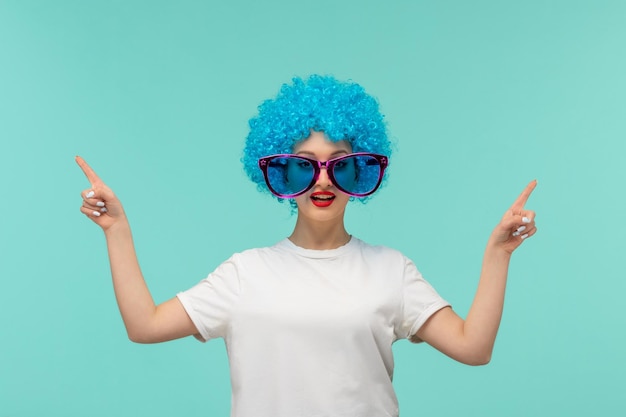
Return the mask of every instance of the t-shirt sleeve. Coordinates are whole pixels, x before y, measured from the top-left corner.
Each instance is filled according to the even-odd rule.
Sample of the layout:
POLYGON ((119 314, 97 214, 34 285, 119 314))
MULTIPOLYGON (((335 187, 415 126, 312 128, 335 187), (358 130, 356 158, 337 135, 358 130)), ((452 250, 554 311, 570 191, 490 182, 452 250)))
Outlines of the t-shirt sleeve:
POLYGON ((424 323, 436 312, 449 305, 423 277, 411 260, 405 258, 404 275, 402 297, 402 320, 399 335, 402 338, 407 338, 414 342, 421 342, 416 338, 412 338, 424 323))
POLYGON ((224 337, 226 332, 233 307, 239 297, 240 289, 240 280, 237 263, 237 254, 223 263, 207 277, 191 288, 176 294, 198 331, 197 339, 204 342, 214 338, 224 337))

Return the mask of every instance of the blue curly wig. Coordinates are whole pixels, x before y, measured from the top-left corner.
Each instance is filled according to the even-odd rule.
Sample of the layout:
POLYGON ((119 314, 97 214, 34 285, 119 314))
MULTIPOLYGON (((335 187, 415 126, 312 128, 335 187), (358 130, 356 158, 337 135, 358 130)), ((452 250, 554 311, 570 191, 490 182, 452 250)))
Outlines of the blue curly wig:
MULTIPOLYGON (((259 158, 274 154, 291 153, 296 143, 308 137, 311 131, 324 132, 327 138, 333 141, 347 140, 351 144, 353 152, 371 152, 391 156, 391 144, 387 135, 384 117, 380 112, 376 99, 366 93, 360 85, 352 82, 341 82, 331 76, 312 75, 306 81, 299 77, 293 78, 292 84, 283 84, 276 98, 264 101, 258 108, 258 116, 249 119, 250 132, 247 137, 242 159, 245 171, 251 180, 256 183, 259 190, 269 192, 258 164, 259 158)), ((358 199, 364 202, 368 197, 358 199)))

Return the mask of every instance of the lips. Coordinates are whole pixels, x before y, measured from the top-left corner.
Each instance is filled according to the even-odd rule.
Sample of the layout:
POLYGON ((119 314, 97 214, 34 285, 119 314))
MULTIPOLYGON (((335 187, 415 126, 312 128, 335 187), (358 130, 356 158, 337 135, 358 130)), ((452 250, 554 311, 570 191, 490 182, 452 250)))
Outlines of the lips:
POLYGON ((335 198, 335 194, 331 192, 327 191, 321 191, 319 192, 315 192, 311 194, 310 198, 313 204, 317 207, 326 207, 330 206, 335 198))

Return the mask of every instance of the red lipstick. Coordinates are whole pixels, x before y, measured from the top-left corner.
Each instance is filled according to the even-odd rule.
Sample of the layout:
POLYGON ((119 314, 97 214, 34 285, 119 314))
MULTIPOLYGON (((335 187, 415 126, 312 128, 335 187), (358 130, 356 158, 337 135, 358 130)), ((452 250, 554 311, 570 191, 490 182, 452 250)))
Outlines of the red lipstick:
POLYGON ((311 194, 310 198, 313 204, 317 207, 326 207, 330 206, 335 198, 335 194, 331 192, 327 191, 318 191, 320 192, 315 192, 311 194))

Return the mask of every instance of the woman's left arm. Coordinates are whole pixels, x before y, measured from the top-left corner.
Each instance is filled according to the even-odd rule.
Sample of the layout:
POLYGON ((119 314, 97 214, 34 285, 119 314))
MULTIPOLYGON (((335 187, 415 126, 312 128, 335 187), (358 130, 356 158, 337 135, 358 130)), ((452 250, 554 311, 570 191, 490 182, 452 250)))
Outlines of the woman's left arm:
POLYGON ((507 276, 510 259, 513 251, 536 232, 535 212, 523 208, 537 183, 533 180, 520 195, 491 234, 484 255, 482 269, 476 295, 466 319, 464 320, 448 307, 437 312, 419 329, 415 336, 456 360, 471 365, 483 365, 490 361, 492 352, 502 315, 507 276))

